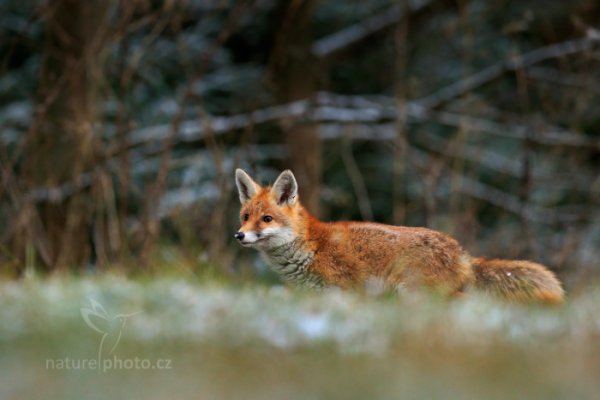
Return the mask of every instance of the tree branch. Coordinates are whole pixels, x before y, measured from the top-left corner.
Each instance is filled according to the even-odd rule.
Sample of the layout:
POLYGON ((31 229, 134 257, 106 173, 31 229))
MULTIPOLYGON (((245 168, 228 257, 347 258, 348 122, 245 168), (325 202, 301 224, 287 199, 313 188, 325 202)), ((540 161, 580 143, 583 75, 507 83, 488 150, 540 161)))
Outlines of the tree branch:
MULTIPOLYGON (((539 223, 568 222, 575 222, 580 221, 584 218, 583 214, 574 212, 573 207, 569 207, 568 211, 562 211, 555 208, 552 209, 521 202, 518 197, 495 188, 489 185, 485 184, 452 171, 450 175, 460 183, 456 186, 457 190, 510 212, 516 214, 521 215, 528 220, 539 223)), ((426 153, 412 146, 407 152, 408 156, 417 167, 424 169, 428 169, 433 162, 433 158, 426 153)), ((583 206, 581 211, 586 211, 583 206)), ((439 193, 435 194, 439 196, 443 195, 439 193)))
POLYGON ((583 38, 566 41, 536 49, 522 55, 514 56, 484 69, 479 72, 453 84, 447 86, 437 91, 414 102, 415 106, 425 109, 433 109, 449 101, 496 79, 506 72, 524 68, 544 61, 576 53, 593 48, 600 40, 592 37, 585 37, 583 38))
MULTIPOLYGON (((362 41, 370 36, 399 22, 404 15, 404 8, 402 4, 398 4, 389 8, 382 12, 332 34, 324 37, 314 42, 310 51, 317 57, 325 57, 362 41)), ((407 0, 408 12, 416 12, 422 9, 431 3, 431 0, 407 0)))

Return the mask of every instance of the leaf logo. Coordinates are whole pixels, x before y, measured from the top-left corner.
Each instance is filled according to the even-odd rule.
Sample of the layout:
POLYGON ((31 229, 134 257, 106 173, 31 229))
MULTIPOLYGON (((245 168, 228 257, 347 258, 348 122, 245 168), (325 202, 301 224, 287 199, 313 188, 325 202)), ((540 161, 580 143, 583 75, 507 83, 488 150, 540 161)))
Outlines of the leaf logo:
POLYGON ((98 352, 98 359, 100 360, 106 348, 110 348, 106 355, 112 354, 119 343, 128 318, 142 312, 137 312, 126 314, 119 314, 111 316, 100 303, 93 299, 89 299, 91 308, 84 307, 80 309, 81 314, 84 321, 89 327, 102 335, 98 352))

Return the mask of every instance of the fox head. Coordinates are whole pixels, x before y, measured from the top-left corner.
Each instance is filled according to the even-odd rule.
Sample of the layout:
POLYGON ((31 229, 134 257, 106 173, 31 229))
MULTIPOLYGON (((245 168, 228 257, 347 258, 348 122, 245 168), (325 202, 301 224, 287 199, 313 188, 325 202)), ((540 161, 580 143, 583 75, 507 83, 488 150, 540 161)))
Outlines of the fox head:
POLYGON ((241 227, 234 236, 243 246, 251 246, 263 251, 292 242, 298 234, 300 228, 298 222, 302 208, 298 199, 298 185, 292 172, 288 169, 282 172, 271 187, 261 187, 244 170, 236 169, 236 183, 241 204, 240 217, 241 227))

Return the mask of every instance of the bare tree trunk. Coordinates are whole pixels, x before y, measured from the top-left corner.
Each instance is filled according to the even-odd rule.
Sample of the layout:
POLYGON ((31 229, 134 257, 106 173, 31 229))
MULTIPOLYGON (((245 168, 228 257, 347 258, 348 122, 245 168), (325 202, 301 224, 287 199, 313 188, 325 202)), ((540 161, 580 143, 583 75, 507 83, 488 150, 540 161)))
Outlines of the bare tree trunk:
MULTIPOLYGON (((99 85, 101 81, 103 50, 107 34, 108 11, 111 3, 103 0, 53 0, 49 2, 46 18, 46 41, 40 74, 39 95, 37 102, 34 126, 27 137, 23 171, 29 188, 43 186, 52 187, 77 180, 81 174, 92 170, 96 153, 100 148, 99 137, 94 135, 94 123, 96 119, 99 85)), ((43 253, 37 249, 45 265, 50 268, 64 268, 82 264, 89 261, 92 253, 91 238, 93 234, 106 243, 106 233, 98 231, 106 224, 94 224, 94 214, 105 207, 96 203, 104 198, 103 190, 76 191, 67 198, 40 202, 34 209, 41 222, 34 230, 29 225, 19 237, 17 245, 22 250, 32 243, 47 243, 43 253)))
MULTIPOLYGON (((283 2, 284 6, 281 25, 276 35, 276 41, 271 60, 271 64, 274 82, 278 90, 278 96, 280 101, 285 103, 311 97, 314 93, 316 88, 315 59, 311 52, 312 37, 310 27, 310 21, 316 0, 297 0, 299 1, 283 2)), ((286 128, 285 140, 290 152, 289 165, 299 181, 300 198, 312 213, 319 214, 319 198, 322 166, 321 159, 321 142, 318 135, 318 127, 314 124, 301 123, 286 128)))

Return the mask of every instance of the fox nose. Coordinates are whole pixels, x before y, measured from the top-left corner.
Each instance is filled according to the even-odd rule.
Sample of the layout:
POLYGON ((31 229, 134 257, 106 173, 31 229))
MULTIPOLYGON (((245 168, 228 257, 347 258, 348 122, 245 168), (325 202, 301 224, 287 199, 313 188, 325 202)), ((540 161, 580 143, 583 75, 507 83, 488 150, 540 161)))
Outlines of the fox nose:
POLYGON ((234 234, 234 237, 238 240, 243 240, 245 236, 246 235, 242 232, 238 231, 238 232, 234 234))

